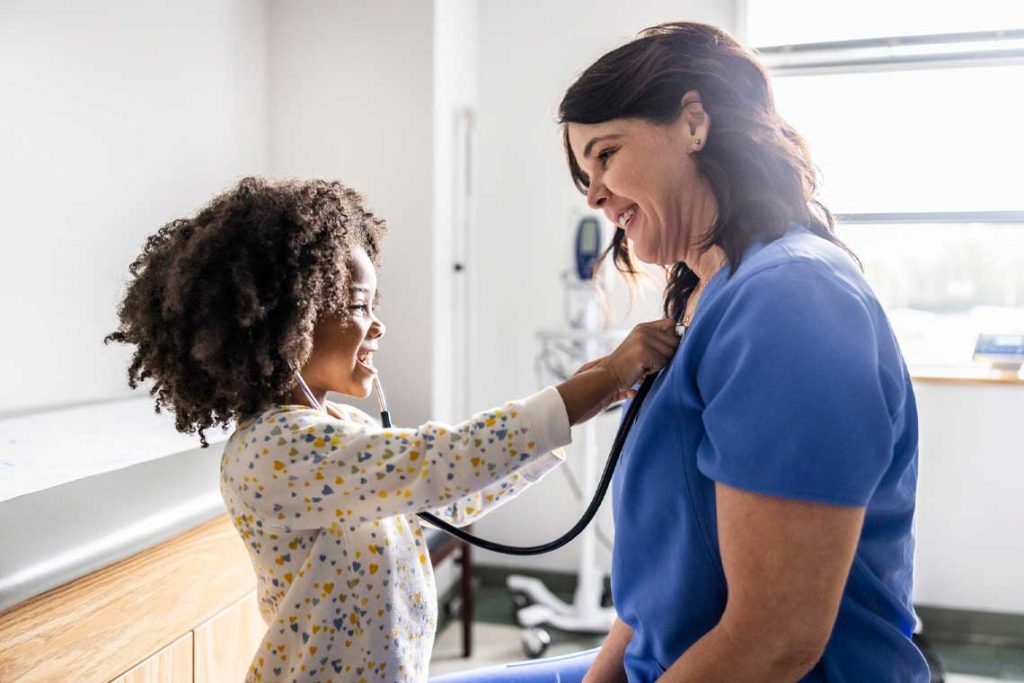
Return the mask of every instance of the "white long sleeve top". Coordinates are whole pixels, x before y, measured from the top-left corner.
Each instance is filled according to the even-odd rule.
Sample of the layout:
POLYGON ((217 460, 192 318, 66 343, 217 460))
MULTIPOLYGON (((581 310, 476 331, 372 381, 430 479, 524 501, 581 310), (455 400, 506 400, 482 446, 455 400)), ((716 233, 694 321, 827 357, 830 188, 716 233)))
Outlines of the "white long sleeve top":
POLYGON ((437 620, 437 602, 433 572, 417 512, 430 511, 449 522, 463 526, 508 501, 565 459, 556 449, 571 442, 566 408, 556 389, 550 387, 532 396, 476 415, 454 426, 431 422, 416 428, 385 428, 356 408, 332 404, 343 420, 299 405, 277 406, 240 423, 226 444, 221 466, 221 492, 235 526, 247 546, 256 573, 259 609, 269 628, 251 664, 246 681, 420 683, 426 680, 437 620))

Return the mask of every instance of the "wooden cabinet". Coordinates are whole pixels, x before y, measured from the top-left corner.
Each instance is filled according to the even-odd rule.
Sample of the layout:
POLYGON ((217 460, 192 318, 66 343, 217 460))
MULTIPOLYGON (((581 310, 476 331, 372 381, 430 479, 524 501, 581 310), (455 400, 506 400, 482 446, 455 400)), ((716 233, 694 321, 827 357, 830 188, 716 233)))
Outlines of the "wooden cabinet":
POLYGON ((227 608, 194 630, 194 683, 218 683, 243 681, 253 656, 266 631, 266 625, 258 612, 255 591, 237 603, 227 608))
POLYGON ((255 608, 255 576, 244 546, 226 514, 170 540, 0 613, 0 682, 37 683, 190 683, 194 681, 241 682, 265 627, 255 608))
POLYGON ((199 626, 109 683, 226 683, 243 681, 266 627, 256 605, 256 592, 254 591, 241 600, 227 607, 199 626))
POLYGON ((191 683, 193 679, 193 633, 188 633, 173 643, 124 674, 115 679, 110 683, 191 683))
MULTIPOLYGON (((28 600, 0 614, 0 683, 241 683, 267 628, 258 611, 253 568, 243 543, 226 514, 124 560, 28 600)), ((431 560, 436 565, 462 547, 464 613, 472 614, 468 547, 444 535, 428 538, 431 560)), ((464 645, 468 656, 469 620, 464 621, 464 645)))
POLYGON ((250 662, 264 634, 266 627, 258 611, 255 591, 226 608, 193 630, 115 679, 109 683, 238 683, 244 680, 250 662))

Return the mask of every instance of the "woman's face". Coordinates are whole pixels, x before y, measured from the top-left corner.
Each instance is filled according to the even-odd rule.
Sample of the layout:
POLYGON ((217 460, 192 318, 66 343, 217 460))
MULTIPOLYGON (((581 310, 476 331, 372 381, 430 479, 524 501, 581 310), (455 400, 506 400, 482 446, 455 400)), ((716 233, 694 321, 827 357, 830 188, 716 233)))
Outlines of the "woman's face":
POLYGON ((709 184, 699 171, 694 156, 706 144, 709 120, 695 91, 683 97, 681 114, 674 122, 662 125, 635 118, 621 118, 595 124, 567 123, 570 150, 579 166, 589 179, 587 198, 589 207, 601 209, 610 221, 624 230, 638 258, 647 263, 669 265, 684 260, 690 249, 711 227, 717 214, 717 206, 709 184))
POLYGON ((373 354, 379 347, 378 340, 385 334, 385 325, 376 318, 373 308, 376 295, 377 281, 373 265, 363 247, 354 247, 346 264, 350 277, 350 301, 346 315, 336 314, 322 316, 315 325, 311 357, 301 371, 303 377, 316 393, 332 391, 364 399, 371 393, 374 374, 373 354))

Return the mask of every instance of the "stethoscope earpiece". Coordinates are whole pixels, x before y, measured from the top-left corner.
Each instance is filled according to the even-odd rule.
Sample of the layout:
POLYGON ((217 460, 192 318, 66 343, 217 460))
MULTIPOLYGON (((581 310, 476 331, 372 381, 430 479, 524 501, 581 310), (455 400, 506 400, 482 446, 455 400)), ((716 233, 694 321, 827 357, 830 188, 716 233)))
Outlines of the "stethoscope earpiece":
POLYGON ((294 374, 298 384, 306 397, 310 402, 312 407, 327 415, 326 404, 322 404, 318 401, 299 371, 295 369, 294 374))

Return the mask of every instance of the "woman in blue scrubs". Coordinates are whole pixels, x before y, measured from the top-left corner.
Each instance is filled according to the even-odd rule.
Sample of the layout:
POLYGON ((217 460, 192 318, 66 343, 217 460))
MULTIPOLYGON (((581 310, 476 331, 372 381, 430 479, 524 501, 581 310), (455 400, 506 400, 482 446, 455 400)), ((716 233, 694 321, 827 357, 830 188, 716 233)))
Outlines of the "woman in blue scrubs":
MULTIPOLYGON (((675 358, 653 386, 623 451, 613 483, 616 533, 611 584, 618 618, 600 651, 500 668, 441 680, 547 681, 600 683, 798 681, 895 683, 929 681, 928 665, 910 638, 916 621, 911 601, 914 543, 912 527, 917 481, 917 417, 911 382, 893 333, 855 258, 834 235, 832 215, 816 199, 817 176, 804 141, 775 111, 766 72, 752 54, 716 27, 691 23, 659 25, 599 59, 568 90, 559 109, 571 174, 590 204, 620 227, 611 249, 617 269, 631 277, 635 259, 667 268, 664 309, 687 328, 675 358)), ((852 134, 872 145, 871 128, 885 120, 866 116, 852 134)))

